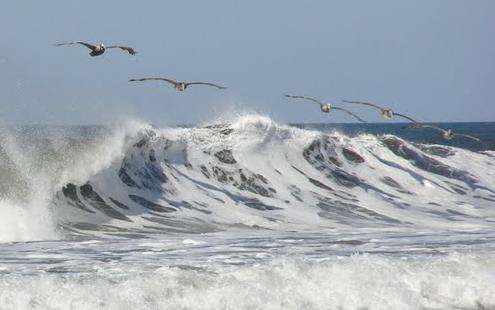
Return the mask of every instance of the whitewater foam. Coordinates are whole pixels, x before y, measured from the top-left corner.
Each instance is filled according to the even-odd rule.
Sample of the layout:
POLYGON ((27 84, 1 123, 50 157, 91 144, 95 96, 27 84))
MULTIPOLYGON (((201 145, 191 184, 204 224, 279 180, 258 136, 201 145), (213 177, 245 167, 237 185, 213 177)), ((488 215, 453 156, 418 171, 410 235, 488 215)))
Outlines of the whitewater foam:
POLYGON ((141 122, 128 122, 114 128, 32 128, 0 132, 0 309, 418 309, 495 309, 495 208, 495 158, 492 151, 475 152, 450 146, 415 143, 391 134, 375 135, 366 132, 350 136, 330 128, 303 129, 279 124, 266 116, 242 115, 230 119, 194 127, 157 128, 141 122))
POLYGON ((6 182, 16 182, 13 186, 15 190, 0 198, 0 242, 7 241, 17 241, 40 240, 54 239, 59 237, 55 229, 55 226, 52 220, 49 204, 52 192, 49 191, 50 185, 50 180, 47 176, 47 171, 42 171, 38 170, 17 145, 12 137, 6 136, 2 142, 2 152, 8 156, 18 176, 10 181, 8 176, 6 176, 6 182))
POLYGON ((394 257, 363 255, 355 255, 346 258, 338 257, 317 261, 293 258, 280 258, 253 265, 230 268, 198 268, 162 267, 151 273, 143 273, 136 269, 124 270, 119 266, 96 267, 96 273, 83 277, 69 274, 62 278, 56 275, 6 276, 0 284, 0 302, 5 309, 162 309, 360 309, 423 309, 427 308, 444 309, 460 308, 467 309, 489 309, 495 307, 493 298, 495 294, 494 255, 452 254, 444 257, 394 257))
POLYGON ((140 122, 128 122, 98 137, 62 133, 36 137, 37 147, 10 138, 2 140, 2 148, 20 180, 26 184, 23 194, 2 196, 3 211, 14 209, 7 217, 14 233, 3 232, 1 240, 27 240, 35 235, 41 239, 54 237, 40 232, 36 227, 58 232, 64 237, 108 236, 141 237, 151 234, 196 233, 243 230, 313 230, 318 228, 381 227, 414 227, 462 230, 483 229, 491 226, 495 218, 494 159, 488 152, 478 153, 453 147, 412 143, 392 135, 378 136, 364 133, 351 137, 334 130, 324 132, 277 124, 268 117, 256 115, 242 115, 226 123, 213 123, 191 128, 156 128, 140 122), (30 219, 44 219, 36 226, 30 219))

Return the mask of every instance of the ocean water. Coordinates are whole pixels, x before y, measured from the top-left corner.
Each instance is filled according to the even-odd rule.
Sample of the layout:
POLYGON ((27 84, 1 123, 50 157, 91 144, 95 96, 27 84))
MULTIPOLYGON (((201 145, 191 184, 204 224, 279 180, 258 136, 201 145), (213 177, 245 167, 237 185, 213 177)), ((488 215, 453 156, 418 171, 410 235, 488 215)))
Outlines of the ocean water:
POLYGON ((244 115, 226 121, 190 126, 168 127, 130 121, 112 128, 55 126, 3 127, 0 135, 0 309, 495 309, 495 123, 440 124, 483 139, 483 145, 463 138, 444 141, 437 131, 406 128, 407 124, 280 124, 265 116, 244 115))

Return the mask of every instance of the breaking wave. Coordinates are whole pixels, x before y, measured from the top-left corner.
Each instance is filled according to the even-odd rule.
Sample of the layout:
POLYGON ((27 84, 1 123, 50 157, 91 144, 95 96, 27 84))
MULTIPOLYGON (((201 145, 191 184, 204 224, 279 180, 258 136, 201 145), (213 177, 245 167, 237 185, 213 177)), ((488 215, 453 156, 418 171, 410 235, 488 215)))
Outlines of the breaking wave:
POLYGON ((233 230, 311 230, 323 228, 340 229, 356 227, 414 227, 465 230, 491 227, 495 218, 495 154, 489 151, 476 152, 454 147, 413 143, 392 135, 374 135, 363 133, 351 137, 336 131, 325 132, 281 125, 266 117, 255 115, 243 115, 229 122, 186 128, 155 128, 147 124, 131 123, 101 135, 81 134, 67 135, 67 130, 36 137, 37 144, 18 138, 14 132, 2 137, 0 153, 0 214, 9 214, 0 218, 0 241, 72 238, 88 236, 135 237, 158 234, 199 233, 233 230))

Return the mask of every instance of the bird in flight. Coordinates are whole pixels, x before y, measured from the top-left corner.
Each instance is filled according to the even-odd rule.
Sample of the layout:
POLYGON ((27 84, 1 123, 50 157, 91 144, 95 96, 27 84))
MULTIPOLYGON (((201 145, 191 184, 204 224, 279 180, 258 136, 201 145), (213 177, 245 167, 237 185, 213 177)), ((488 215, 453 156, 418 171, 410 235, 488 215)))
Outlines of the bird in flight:
POLYGON ((218 85, 213 83, 205 82, 180 82, 165 78, 142 78, 140 79, 130 79, 129 82, 141 81, 154 80, 158 80, 167 82, 173 85, 176 90, 182 92, 186 90, 188 86, 193 85, 205 85, 215 87, 219 89, 227 89, 226 87, 218 85))
POLYGON ((443 138, 447 140, 451 140, 455 137, 463 137, 471 139, 475 141, 483 144, 483 142, 479 139, 473 136, 465 134, 458 133, 454 133, 452 129, 444 129, 433 125, 421 124, 416 124, 410 127, 415 128, 430 128, 442 132, 443 138))
POLYGON ((55 45, 58 46, 70 45, 79 44, 85 46, 91 50, 92 51, 88 54, 91 56, 98 56, 103 54, 106 50, 107 49, 118 48, 124 51, 127 51, 130 55, 134 55, 137 53, 134 49, 130 47, 113 45, 114 46, 106 46, 102 43, 101 43, 94 45, 80 41, 74 41, 72 42, 59 43, 55 45))
POLYGON ((291 98, 308 100, 316 103, 320 106, 320 110, 325 113, 329 113, 332 110, 340 110, 352 116, 361 122, 365 123, 367 121, 365 121, 355 114, 343 108, 338 107, 327 103, 324 103, 316 99, 310 97, 302 96, 297 96, 285 94, 284 97, 291 98))
POLYGON ((343 100, 343 102, 357 104, 365 105, 373 107, 379 109, 381 112, 383 117, 387 119, 391 119, 394 116, 398 116, 406 119, 414 123, 418 123, 416 121, 410 117, 407 116, 399 113, 394 112, 390 109, 385 109, 375 104, 369 103, 368 102, 354 101, 343 100))

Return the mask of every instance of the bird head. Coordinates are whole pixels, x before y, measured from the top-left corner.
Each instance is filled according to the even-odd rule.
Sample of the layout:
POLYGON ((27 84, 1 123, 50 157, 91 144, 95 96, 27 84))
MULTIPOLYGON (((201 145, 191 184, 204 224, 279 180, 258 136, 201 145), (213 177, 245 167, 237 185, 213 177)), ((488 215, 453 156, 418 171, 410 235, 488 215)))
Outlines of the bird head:
POLYGON ((451 140, 453 137, 453 133, 452 129, 447 129, 444 133, 444 135, 443 135, 446 140, 451 140))
POLYGON ((330 104, 324 104, 320 105, 320 110, 325 113, 329 113, 332 109, 332 108, 330 104))
POLYGON ((393 114, 392 110, 390 109, 386 109, 382 111, 382 114, 384 118, 388 119, 392 118, 393 114))
POLYGON ((187 87, 186 83, 182 82, 178 82, 180 83, 175 84, 175 89, 178 91, 185 91, 186 87, 187 87))

